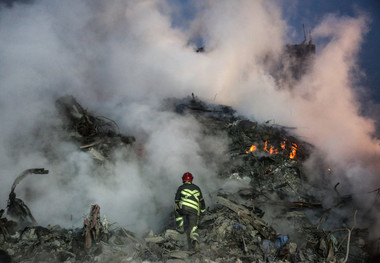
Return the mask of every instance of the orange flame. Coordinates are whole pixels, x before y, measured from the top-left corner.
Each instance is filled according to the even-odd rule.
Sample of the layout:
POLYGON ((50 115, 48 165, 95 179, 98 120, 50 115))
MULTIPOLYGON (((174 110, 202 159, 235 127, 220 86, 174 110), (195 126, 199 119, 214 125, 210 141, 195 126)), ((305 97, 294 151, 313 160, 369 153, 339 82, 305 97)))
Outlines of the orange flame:
MULTIPOLYGON (((263 150, 267 152, 272 155, 280 154, 279 153, 279 149, 276 148, 269 144, 269 147, 268 145, 268 141, 265 141, 265 144, 263 150)), ((288 158, 292 159, 295 159, 296 153, 298 148, 297 144, 293 143, 292 142, 291 151, 288 158)), ((257 150, 257 146, 256 145, 252 145, 246 153, 249 154, 247 153, 253 152, 257 150)), ((283 141, 280 146, 283 151, 286 149, 286 143, 287 142, 283 141)))
POLYGON ((247 152, 246 150, 246 153, 253 152, 256 150, 256 146, 254 145, 253 144, 247 152))
POLYGON ((266 176, 270 173, 272 172, 272 168, 270 168, 270 169, 264 172, 265 177, 266 176))
POLYGON ((290 159, 294 159, 296 155, 298 145, 297 147, 297 144, 293 143, 292 146, 292 147, 289 157, 290 159))
POLYGON ((265 151, 269 152, 267 148, 267 146, 268 142, 266 141, 265 140, 265 144, 264 151, 265 151))
POLYGON ((274 154, 278 154, 278 150, 276 149, 271 145, 270 146, 269 150, 268 147, 268 143, 269 142, 265 141, 265 145, 264 150, 265 151, 271 154, 271 155, 274 154))
POLYGON ((273 147, 270 147, 269 152, 271 154, 273 154, 273 147))

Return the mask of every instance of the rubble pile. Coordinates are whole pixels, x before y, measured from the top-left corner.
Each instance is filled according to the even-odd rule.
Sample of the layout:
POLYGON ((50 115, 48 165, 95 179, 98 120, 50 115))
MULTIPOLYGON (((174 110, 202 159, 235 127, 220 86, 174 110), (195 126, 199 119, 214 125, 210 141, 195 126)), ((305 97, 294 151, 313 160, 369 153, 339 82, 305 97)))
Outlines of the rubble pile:
MULTIPOLYGON (((96 205, 91 206, 89 217, 85 219, 82 229, 63 229, 58 226, 32 226, 17 230, 15 223, 0 215, 0 248, 11 256, 14 262, 195 262, 331 262, 371 262, 368 252, 368 229, 359 229, 356 223, 357 211, 352 211, 352 216, 346 219, 340 228, 334 229, 325 228, 324 221, 336 206, 326 207, 314 195, 322 186, 310 184, 305 174, 303 163, 313 150, 313 146, 296 138, 292 133, 292 128, 266 123, 260 124, 237 115, 232 108, 221 105, 212 105, 204 103, 193 95, 182 100, 171 99, 167 101, 165 110, 172 110, 179 114, 191 114, 203 125, 205 134, 222 133, 229 138, 229 159, 222 164, 219 171, 219 176, 225 183, 219 190, 205 197, 208 208, 205 214, 201 216, 199 227, 200 243, 196 250, 192 249, 185 233, 175 231, 174 212, 169 211, 171 223, 157 233, 147 229, 146 234, 140 237, 120 226, 115 227, 105 219, 101 220, 100 206, 96 205)), ((65 110, 72 113, 67 116, 79 115, 70 119, 81 142, 103 144, 104 137, 122 139, 121 135, 111 129, 101 131, 92 125, 100 120, 90 116, 73 98, 64 98, 71 102, 60 105, 72 105, 65 110), (83 121, 89 128, 85 132, 79 128, 83 121)), ((349 205, 349 201, 343 202, 341 197, 336 199, 337 205, 349 205)), ((96 148, 103 156, 107 155, 96 148)), ((108 122, 107 127, 113 126, 108 122)))
POLYGON ((7 252, 12 258, 13 262, 82 262, 86 263, 95 262, 141 262, 141 258, 145 258, 144 254, 148 252, 148 248, 131 233, 123 228, 119 227, 109 232, 109 238, 103 237, 98 239, 90 248, 86 248, 84 235, 82 229, 63 229, 57 225, 56 226, 40 227, 42 226, 29 227, 15 233, 6 239, 2 235, 0 238, 1 244, 1 249, 7 252))
MULTIPOLYGON (((151 231, 142 238, 137 237, 132 233, 121 227, 109 230, 108 234, 97 239, 90 247, 86 247, 83 229, 63 229, 57 226, 40 227, 42 226, 29 227, 13 233, 6 238, 2 235, 0 236, 1 246, 12 258, 14 262, 136 262, 341 262, 337 259, 344 258, 346 246, 342 246, 340 237, 334 234, 316 230, 309 230, 313 235, 306 247, 302 247, 285 235, 279 235, 256 214, 245 207, 234 203, 222 197, 218 197, 223 204, 212 209, 200 221, 200 232, 201 241, 199 249, 195 251, 187 249, 188 245, 186 235, 171 229, 159 234, 155 234, 151 231)), ((363 250, 365 243, 361 231, 353 231, 351 242, 351 248, 356 255, 353 260, 351 254, 347 262, 368 262, 367 257, 363 250)))
POLYGON ((68 138, 76 142, 81 150, 87 151, 92 155, 94 159, 102 163, 110 159, 110 156, 117 147, 121 147, 132 144, 135 140, 135 137, 123 135, 119 133, 119 128, 115 122, 105 117, 97 117, 91 114, 81 106, 73 96, 67 95, 56 100, 56 106, 62 118, 66 132, 68 138))

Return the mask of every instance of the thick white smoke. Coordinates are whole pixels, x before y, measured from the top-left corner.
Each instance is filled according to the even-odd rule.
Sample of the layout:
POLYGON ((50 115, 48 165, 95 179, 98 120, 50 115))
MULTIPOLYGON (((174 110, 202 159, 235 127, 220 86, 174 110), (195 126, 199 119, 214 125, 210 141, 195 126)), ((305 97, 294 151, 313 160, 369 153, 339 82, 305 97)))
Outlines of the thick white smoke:
POLYGON ((207 163, 200 154, 205 145, 222 158, 227 143, 222 135, 204 138, 198 123, 192 117, 181 117, 159 110, 162 99, 169 97, 181 98, 194 93, 202 99, 232 106, 240 112, 259 121, 273 120, 277 123, 298 127, 297 133, 316 147, 350 184, 361 184, 362 189, 370 190, 375 185, 380 153, 379 139, 373 138, 374 121, 359 115, 360 107, 356 95, 356 82, 357 56, 369 23, 364 14, 353 17, 326 16, 313 30, 312 34, 317 46, 317 56, 309 73, 290 89, 280 88, 267 70, 266 61, 278 59, 285 45, 295 41, 287 38, 289 28, 276 1, 194 1, 193 16, 181 24, 178 3, 161 0, 64 1, 54 0, 37 0, 30 4, 14 4, 12 8, 0 8, 0 85, 1 93, 0 104, 1 138, 0 163, 2 168, 0 200, 3 208, 15 176, 25 169, 40 166, 50 170, 50 175, 31 175, 15 189, 22 199, 26 194, 21 190, 29 188, 29 199, 24 199, 40 224, 81 224, 81 215, 88 212, 90 203, 99 203, 104 214, 133 230, 140 230, 160 225, 171 208, 176 188, 180 182, 180 175, 186 171, 194 172, 195 180, 207 194, 219 186, 215 176, 217 163, 207 163), (73 94, 84 107, 115 120, 124 134, 130 132, 145 143, 146 161, 143 165, 133 158, 125 158, 123 152, 105 180, 91 170, 93 160, 85 153, 77 151, 76 146, 61 141, 55 128, 61 122, 53 111, 55 98, 67 94, 73 94), (200 37, 205 45, 205 53, 195 53, 195 40, 200 37), (43 152, 48 146, 55 149, 51 157, 43 152))

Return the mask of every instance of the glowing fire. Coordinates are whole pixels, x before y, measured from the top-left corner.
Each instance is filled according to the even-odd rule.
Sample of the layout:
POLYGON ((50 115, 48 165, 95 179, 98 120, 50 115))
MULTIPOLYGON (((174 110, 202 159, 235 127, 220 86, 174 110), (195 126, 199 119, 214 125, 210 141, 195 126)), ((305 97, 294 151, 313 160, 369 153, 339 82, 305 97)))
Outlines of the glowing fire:
MULTIPOLYGON (((272 155, 275 155, 279 153, 279 150, 274 147, 271 145, 269 144, 268 146, 268 141, 265 141, 265 144, 263 150, 267 152, 272 155)), ((291 151, 289 155, 290 160, 291 159, 295 159, 296 154, 298 146, 294 143, 292 143, 291 147, 291 151)), ((257 150, 257 146, 256 145, 252 145, 246 153, 249 154, 247 153, 253 152, 257 150)), ((283 141, 280 146, 282 150, 282 152, 284 152, 286 147, 286 143, 287 142, 283 141)))
POLYGON ((265 141, 265 145, 264 150, 265 151, 271 154, 271 155, 274 154, 278 154, 278 150, 276 149, 271 145, 270 146, 268 150, 268 143, 269 142, 265 141))
POLYGON ((248 151, 245 153, 254 152, 256 150, 256 146, 254 145, 252 145, 248 151))
POLYGON ((298 145, 297 147, 297 144, 293 143, 291 147, 292 147, 291 152, 289 157, 290 159, 294 159, 296 155, 298 145))

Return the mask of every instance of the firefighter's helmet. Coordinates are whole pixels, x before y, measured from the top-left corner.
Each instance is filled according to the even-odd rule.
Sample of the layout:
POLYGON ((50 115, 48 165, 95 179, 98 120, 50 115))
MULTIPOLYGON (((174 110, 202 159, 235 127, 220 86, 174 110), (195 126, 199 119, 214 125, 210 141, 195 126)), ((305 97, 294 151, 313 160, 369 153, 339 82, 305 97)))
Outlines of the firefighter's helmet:
POLYGON ((193 177, 191 173, 189 172, 187 172, 183 174, 182 179, 183 182, 187 181, 191 182, 193 181, 193 177))

